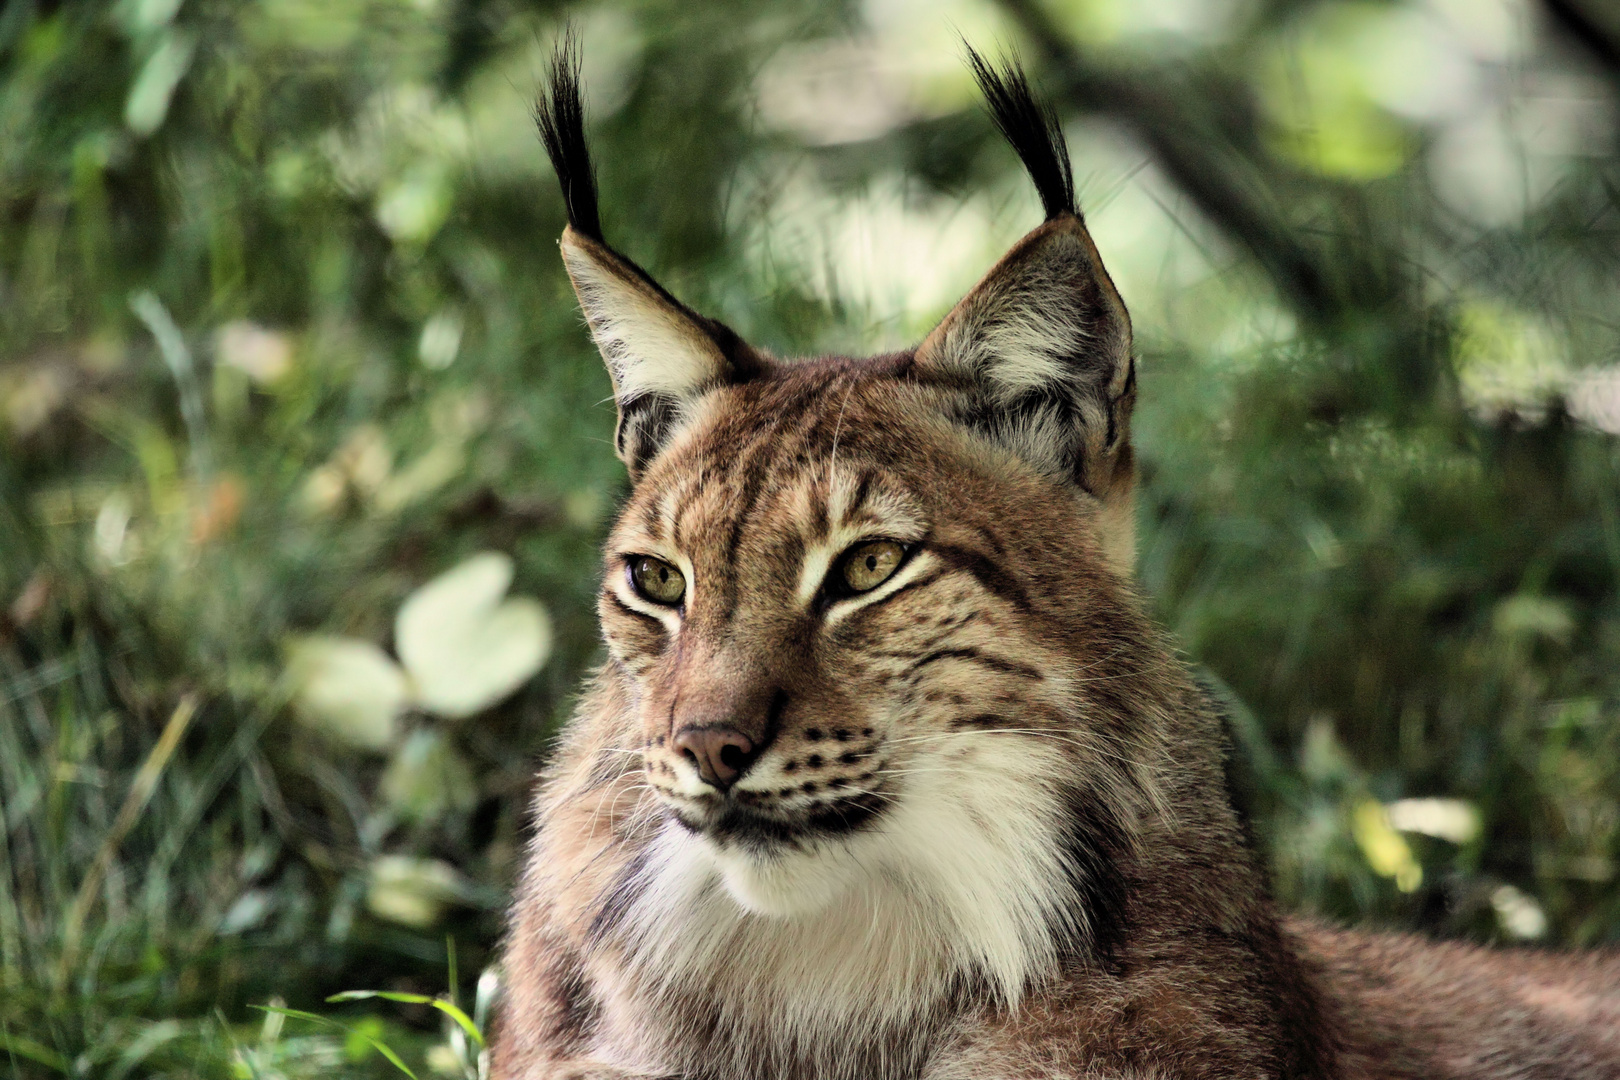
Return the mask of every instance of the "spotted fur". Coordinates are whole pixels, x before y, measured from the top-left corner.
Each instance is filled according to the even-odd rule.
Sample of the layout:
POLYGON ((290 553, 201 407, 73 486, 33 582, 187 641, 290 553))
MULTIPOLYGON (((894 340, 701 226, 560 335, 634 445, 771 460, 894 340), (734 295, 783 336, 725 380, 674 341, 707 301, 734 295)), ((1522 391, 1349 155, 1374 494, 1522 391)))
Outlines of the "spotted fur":
MULTIPOLYGON (((1144 610, 1131 582, 1129 415, 1136 387, 1128 318, 1078 214, 1061 204, 915 350, 867 359, 771 360, 688 311, 576 220, 563 235, 563 255, 616 386, 623 454, 636 482, 607 543, 599 611, 608 654, 553 755, 535 802, 535 834, 513 911, 493 1075, 528 1080, 1079 1080, 1085 1078, 1616 1076, 1620 965, 1348 935, 1279 919, 1226 791, 1222 721, 1144 610), (905 555, 891 576, 864 594, 835 588, 841 554, 873 538, 901 544, 905 555), (706 777, 683 732, 735 731, 751 755, 731 787, 706 777), (674 607, 642 596, 629 571, 640 556, 678 568, 687 589, 674 607)), ((1004 130, 1041 113, 1023 80, 978 67, 1004 130)), ((583 154, 583 138, 560 132, 552 154, 583 154)), ((589 175, 588 162, 562 160, 559 174, 589 175)), ((552 100, 578 100, 567 72, 552 100)), ((579 117, 553 108, 554 129, 579 117)))

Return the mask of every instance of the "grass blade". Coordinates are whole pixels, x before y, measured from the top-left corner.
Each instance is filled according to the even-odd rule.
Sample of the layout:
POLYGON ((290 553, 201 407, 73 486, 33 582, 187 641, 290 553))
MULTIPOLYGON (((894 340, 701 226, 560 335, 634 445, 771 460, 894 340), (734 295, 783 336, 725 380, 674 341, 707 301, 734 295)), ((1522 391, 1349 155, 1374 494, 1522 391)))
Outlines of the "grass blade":
POLYGON ((412 1080, 418 1080, 417 1076, 404 1062, 394 1050, 385 1043, 357 1029, 314 1013, 277 1006, 255 1006, 253 1008, 270 1013, 274 1013, 311 1022, 343 1032, 346 1036, 357 1037, 363 1040, 412 1080))
POLYGON ((482 1048, 486 1042, 478 1027, 466 1013, 454 1004, 443 999, 420 994, 401 992, 369 991, 361 990, 344 992, 327 997, 327 1002, 355 1001, 376 998, 403 1003, 428 1005, 437 1009, 451 1018, 482 1048))
POLYGON ((70 1074, 69 1063, 61 1055, 40 1043, 21 1035, 12 1035, 8 1029, 0 1029, 0 1044, 7 1052, 30 1060, 65 1074, 70 1074))

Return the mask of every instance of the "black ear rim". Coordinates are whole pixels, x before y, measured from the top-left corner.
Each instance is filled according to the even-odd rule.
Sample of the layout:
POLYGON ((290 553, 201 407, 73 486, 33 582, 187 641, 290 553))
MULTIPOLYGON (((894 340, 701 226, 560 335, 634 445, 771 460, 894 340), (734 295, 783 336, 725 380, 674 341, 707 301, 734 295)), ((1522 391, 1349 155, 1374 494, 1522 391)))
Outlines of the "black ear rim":
POLYGON ((1071 160, 1060 122, 1051 106, 1036 97, 1021 63, 1015 58, 1005 59, 999 71, 969 45, 964 44, 969 65, 984 96, 994 124, 1014 149, 1037 188, 1048 221, 1066 214, 1081 217, 1076 201, 1071 160))
POLYGON ((596 179, 585 136, 583 95, 581 87, 582 54, 578 36, 571 24, 564 29, 554 48, 547 85, 542 89, 535 106, 535 119, 541 139, 561 186, 569 225, 576 231, 599 242, 604 242, 600 220, 596 179))

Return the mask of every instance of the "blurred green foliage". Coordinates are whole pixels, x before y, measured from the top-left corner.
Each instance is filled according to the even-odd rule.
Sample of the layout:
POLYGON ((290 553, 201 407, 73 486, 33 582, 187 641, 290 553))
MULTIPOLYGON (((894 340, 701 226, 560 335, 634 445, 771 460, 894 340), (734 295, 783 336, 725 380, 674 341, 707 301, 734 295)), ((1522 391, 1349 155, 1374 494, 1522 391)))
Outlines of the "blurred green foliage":
POLYGON ((473 998, 521 852, 524 805, 535 767, 598 648, 593 611, 598 539, 624 481, 611 452, 609 389, 553 250, 563 210, 529 126, 529 104, 548 46, 567 17, 581 25, 608 235, 686 300, 781 354, 886 348, 912 340, 1036 217, 1031 194, 973 99, 953 35, 1018 47, 1065 115, 1094 232, 1134 312, 1142 357, 1140 569, 1155 608, 1233 707, 1235 778, 1291 907, 1472 937, 1588 944, 1620 937, 1620 149, 1620 26, 1595 3, 1035 0, 533 3, 516 0, 13 0, 0 9, 0 1052, 9 1075, 309 1076, 387 1070, 370 1037, 447 1076, 472 1068, 431 1006, 345 1004, 332 1013, 364 1036, 334 1037, 253 1004, 307 1008, 355 986, 473 998), (472 717, 429 708, 394 618, 414 589, 490 549, 512 557, 516 592, 548 609, 553 647, 539 676, 472 717), (398 696, 370 737, 322 720, 295 659, 336 636, 364 649, 349 705, 398 696))

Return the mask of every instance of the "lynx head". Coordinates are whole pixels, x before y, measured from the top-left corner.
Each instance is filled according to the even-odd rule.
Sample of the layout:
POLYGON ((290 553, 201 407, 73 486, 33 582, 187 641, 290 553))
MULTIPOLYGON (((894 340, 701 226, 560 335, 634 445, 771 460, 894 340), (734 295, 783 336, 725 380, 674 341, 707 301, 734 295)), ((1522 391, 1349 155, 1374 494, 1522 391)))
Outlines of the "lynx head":
POLYGON ((1133 674, 1157 643, 1130 599, 1132 458, 1128 428, 1135 386, 1129 318, 1078 212, 1062 131, 1015 68, 998 71, 970 57, 995 119, 1037 182, 1047 214, 913 350, 869 358, 776 359, 680 303, 603 239, 583 133, 575 63, 564 50, 538 117, 570 211, 560 248, 589 326, 611 374, 618 413, 616 444, 634 485, 608 541, 600 613, 622 712, 615 737, 656 797, 641 886, 696 904, 727 892, 740 917, 805 919, 920 897, 990 982, 1013 997, 1030 970, 1072 941, 1098 941, 1119 898, 1112 857, 1131 844, 1133 814, 1153 801, 1133 674))

